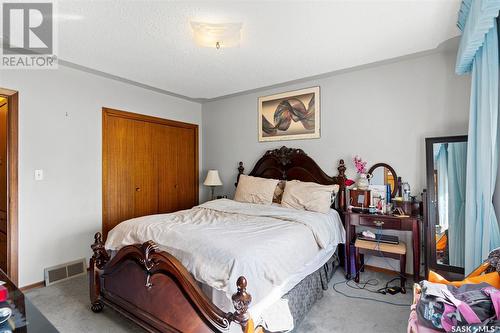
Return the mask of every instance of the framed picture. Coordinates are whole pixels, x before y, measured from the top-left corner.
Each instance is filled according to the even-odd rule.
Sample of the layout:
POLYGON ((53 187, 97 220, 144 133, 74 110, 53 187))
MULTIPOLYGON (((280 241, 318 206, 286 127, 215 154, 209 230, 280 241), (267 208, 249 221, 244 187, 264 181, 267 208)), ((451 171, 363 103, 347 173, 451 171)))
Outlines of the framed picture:
POLYGON ((259 142, 268 141, 320 138, 320 91, 319 86, 282 93, 264 97, 260 97, 258 102, 259 106, 259 142))

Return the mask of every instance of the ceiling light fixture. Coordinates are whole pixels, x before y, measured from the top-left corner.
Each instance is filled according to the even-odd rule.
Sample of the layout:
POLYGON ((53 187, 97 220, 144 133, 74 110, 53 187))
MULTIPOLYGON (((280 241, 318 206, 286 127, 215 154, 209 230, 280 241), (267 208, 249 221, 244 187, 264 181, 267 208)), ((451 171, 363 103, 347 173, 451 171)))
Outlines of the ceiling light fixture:
POLYGON ((194 38, 196 44, 202 47, 214 47, 217 49, 231 47, 238 47, 240 44, 242 23, 211 23, 191 21, 191 26, 193 30, 194 38))

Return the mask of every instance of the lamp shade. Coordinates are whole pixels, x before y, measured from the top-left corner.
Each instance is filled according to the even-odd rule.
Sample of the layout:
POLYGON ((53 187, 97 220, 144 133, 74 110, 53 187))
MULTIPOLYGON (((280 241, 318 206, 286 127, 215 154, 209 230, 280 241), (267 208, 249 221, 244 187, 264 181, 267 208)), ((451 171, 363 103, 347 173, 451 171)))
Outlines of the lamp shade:
POLYGON ((204 185, 207 186, 221 186, 222 184, 222 182, 219 176, 218 170, 209 170, 206 178, 204 182, 204 185))

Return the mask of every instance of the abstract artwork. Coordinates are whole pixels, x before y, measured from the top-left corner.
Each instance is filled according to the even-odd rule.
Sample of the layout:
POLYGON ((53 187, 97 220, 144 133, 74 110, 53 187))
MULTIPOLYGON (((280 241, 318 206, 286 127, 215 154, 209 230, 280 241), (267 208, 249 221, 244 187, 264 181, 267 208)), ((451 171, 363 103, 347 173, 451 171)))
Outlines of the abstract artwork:
POLYGON ((313 87, 259 98, 259 141, 271 141, 301 139, 320 138, 320 104, 319 87, 313 87))

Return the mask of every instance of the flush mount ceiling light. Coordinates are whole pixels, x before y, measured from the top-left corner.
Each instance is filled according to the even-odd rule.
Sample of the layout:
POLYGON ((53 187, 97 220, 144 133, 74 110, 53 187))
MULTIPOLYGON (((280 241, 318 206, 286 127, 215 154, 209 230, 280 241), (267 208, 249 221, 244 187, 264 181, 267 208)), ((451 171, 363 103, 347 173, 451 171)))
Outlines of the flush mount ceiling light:
POLYGON ((196 44, 202 47, 214 47, 218 49, 222 47, 226 48, 229 47, 239 47, 241 36, 241 31, 242 23, 211 23, 191 21, 191 27, 192 27, 196 44))

